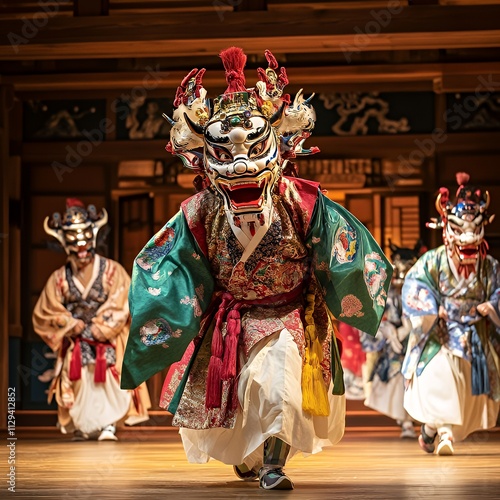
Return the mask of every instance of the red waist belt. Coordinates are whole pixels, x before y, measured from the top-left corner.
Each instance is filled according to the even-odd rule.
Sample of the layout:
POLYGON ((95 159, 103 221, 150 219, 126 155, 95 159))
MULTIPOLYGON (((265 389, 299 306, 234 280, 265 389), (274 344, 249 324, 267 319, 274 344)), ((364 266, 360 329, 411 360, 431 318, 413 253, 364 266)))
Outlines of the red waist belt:
MULTIPOLYGON (((85 342, 96 347, 96 355, 94 377, 94 382, 99 383, 104 383, 106 380, 106 374, 107 362, 105 352, 106 354, 106 347, 110 347, 114 349, 114 346, 109 342, 101 342, 89 339, 83 338, 79 336, 75 340, 75 344, 70 362, 69 379, 72 381, 80 380, 81 378, 82 361, 81 346, 80 347, 81 342, 85 342)), ((115 376, 116 379, 117 374, 115 376)))
POLYGON ((252 305, 259 305, 264 306, 268 305, 277 306, 284 305, 292 302, 302 295, 303 287, 299 286, 291 291, 266 298, 251 300, 237 300, 228 292, 222 293, 222 300, 215 315, 215 324, 211 346, 211 356, 208 367, 205 406, 208 409, 221 407, 222 391, 222 381, 232 381, 232 395, 229 405, 231 409, 235 409, 238 403, 237 396, 237 350, 239 338, 241 331, 241 320, 240 309, 252 305), (227 323, 225 338, 222 337, 222 323, 225 319, 227 323))

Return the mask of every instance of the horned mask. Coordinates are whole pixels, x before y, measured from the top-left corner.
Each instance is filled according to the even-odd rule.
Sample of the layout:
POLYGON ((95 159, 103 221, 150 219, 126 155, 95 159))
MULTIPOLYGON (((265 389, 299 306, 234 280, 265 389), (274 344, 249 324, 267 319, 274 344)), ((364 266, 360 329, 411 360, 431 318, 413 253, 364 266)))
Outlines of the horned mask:
POLYGON ((490 203, 490 197, 489 193, 469 184, 470 175, 461 171, 456 176, 459 187, 456 193, 456 199, 452 202, 449 197, 449 192, 447 188, 441 188, 436 200, 436 208, 440 215, 440 219, 434 219, 428 226, 434 228, 443 228, 443 241, 447 249, 448 256, 456 266, 460 274, 467 276, 476 269, 478 261, 486 256, 488 248, 487 242, 484 238, 484 227, 494 219, 494 215, 488 215, 487 210, 490 203))
POLYGON ((309 101, 304 99, 300 90, 291 104, 289 95, 282 93, 289 79, 284 68, 278 69, 278 63, 270 51, 265 52, 268 69, 257 68, 259 80, 254 88, 246 88, 243 70, 247 58, 241 49, 232 46, 220 54, 225 70, 228 87, 223 94, 214 99, 212 106, 202 85, 202 78, 206 69, 193 69, 181 83, 175 98, 173 120, 168 118, 172 125, 171 135, 167 150, 180 157, 185 166, 201 174, 222 198, 226 212, 232 216, 236 226, 240 220, 255 220, 264 225, 271 211, 273 191, 287 161, 298 155, 315 153, 319 149, 304 150, 303 143, 310 134, 315 125, 315 113, 309 101))
POLYGON ((50 218, 46 217, 44 221, 44 229, 46 233, 54 237, 60 242, 68 256, 72 257, 81 265, 88 264, 93 258, 95 254, 97 235, 99 231, 108 221, 108 216, 105 208, 98 214, 94 205, 89 205, 86 209, 82 202, 78 199, 68 198, 66 204, 66 210, 63 216, 58 212, 54 213, 50 218))

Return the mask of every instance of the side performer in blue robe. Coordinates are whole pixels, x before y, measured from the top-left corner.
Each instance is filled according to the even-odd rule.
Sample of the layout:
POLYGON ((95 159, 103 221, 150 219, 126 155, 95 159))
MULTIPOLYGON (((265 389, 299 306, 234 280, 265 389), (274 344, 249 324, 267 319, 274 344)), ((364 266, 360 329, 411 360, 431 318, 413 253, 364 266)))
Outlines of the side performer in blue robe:
POLYGON ((405 410, 417 421, 422 422, 419 444, 424 451, 441 455, 454 454, 454 442, 460 441, 476 430, 491 428, 496 424, 500 398, 499 359, 500 349, 499 334, 500 320, 499 313, 500 281, 498 260, 487 254, 488 245, 484 239, 484 226, 494 218, 486 213, 489 205, 489 193, 469 184, 469 174, 459 173, 456 178, 459 185, 455 201, 451 202, 447 188, 441 188, 435 205, 441 217, 428 226, 443 229, 444 245, 425 253, 407 274, 403 288, 403 310, 413 325, 402 370, 407 386, 404 398, 405 410))

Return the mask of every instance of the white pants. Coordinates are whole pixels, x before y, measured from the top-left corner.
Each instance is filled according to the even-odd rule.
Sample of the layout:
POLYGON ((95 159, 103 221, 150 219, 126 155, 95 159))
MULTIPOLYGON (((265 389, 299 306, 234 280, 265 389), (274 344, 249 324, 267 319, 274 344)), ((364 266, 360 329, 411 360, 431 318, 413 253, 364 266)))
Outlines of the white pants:
POLYGON ((414 375, 404 397, 404 407, 411 417, 417 421, 428 424, 436 429, 445 425, 451 425, 454 439, 459 442, 475 431, 495 427, 499 409, 499 403, 492 400, 485 395, 473 396, 471 388, 471 367, 470 362, 453 355, 445 346, 441 349, 428 364, 419 376, 414 375))
POLYGON ((301 385, 302 361, 297 346, 288 330, 284 329, 264 339, 254 347, 247 362, 241 370, 238 387, 238 398, 241 406, 233 429, 218 428, 198 430, 181 428, 180 433, 188 460, 197 463, 204 463, 213 458, 230 465, 245 464, 250 467, 262 464, 263 443, 268 437, 275 436, 287 443, 291 446, 289 458, 299 451, 308 454, 318 453, 323 447, 336 444, 343 437, 345 422, 345 396, 333 396, 329 390, 330 416, 312 416, 302 410, 302 394, 301 385))
POLYGON ((407 420, 408 416, 403 406, 404 392, 404 380, 402 374, 398 374, 390 378, 386 383, 381 381, 378 375, 375 375, 371 385, 371 389, 369 394, 364 403, 367 406, 393 419, 401 422, 407 420))
POLYGON ((119 384, 108 367, 106 373, 106 383, 94 383, 94 365, 90 365, 82 367, 81 378, 79 388, 75 396, 75 403, 69 411, 75 428, 85 433, 98 431, 107 426, 116 422, 125 417, 129 410, 131 402, 131 394, 127 391, 121 390, 119 384))

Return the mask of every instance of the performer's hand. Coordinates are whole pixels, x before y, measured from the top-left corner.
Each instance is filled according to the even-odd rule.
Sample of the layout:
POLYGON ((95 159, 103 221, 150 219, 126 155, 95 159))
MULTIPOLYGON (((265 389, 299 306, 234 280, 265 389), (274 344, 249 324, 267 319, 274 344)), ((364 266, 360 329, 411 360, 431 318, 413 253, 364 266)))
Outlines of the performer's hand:
POLYGON ((379 330, 380 334, 381 333, 382 337, 388 340, 392 337, 396 336, 397 335, 396 328, 391 322, 387 321, 383 321, 380 323, 379 330))
POLYGON ((70 332, 70 335, 73 336, 77 336, 81 334, 85 327, 85 323, 80 319, 79 320, 78 318, 76 323, 70 332))
POLYGON ((396 354, 400 354, 403 350, 403 346, 396 335, 388 339, 389 344, 392 349, 396 354))
POLYGON ((388 321, 385 321, 381 323, 379 330, 382 334, 385 339, 394 352, 398 354, 402 352, 403 347, 401 343, 398 338, 398 334, 396 328, 393 324, 388 321))
POLYGON ((105 336, 102 333, 97 325, 93 324, 92 324, 90 328, 92 335, 94 338, 96 340, 100 342, 104 342, 107 340, 105 336))
POLYGON ((412 326, 410 321, 407 317, 403 316, 402 319, 402 325, 398 328, 397 329, 397 333, 398 339, 401 343, 402 342, 406 339, 411 332, 412 326))
POLYGON ((438 314, 439 318, 440 318, 446 321, 447 319, 448 321, 448 315, 446 311, 443 306, 439 306, 439 310, 438 314))
POLYGON ((487 315, 494 324, 497 328, 500 328, 500 318, 496 310, 495 306, 490 302, 488 301, 478 305, 476 309, 478 313, 486 317, 487 315))
POLYGON ((493 307, 491 303, 489 301, 478 305, 476 309, 478 313, 482 316, 487 316, 493 311, 493 307))

